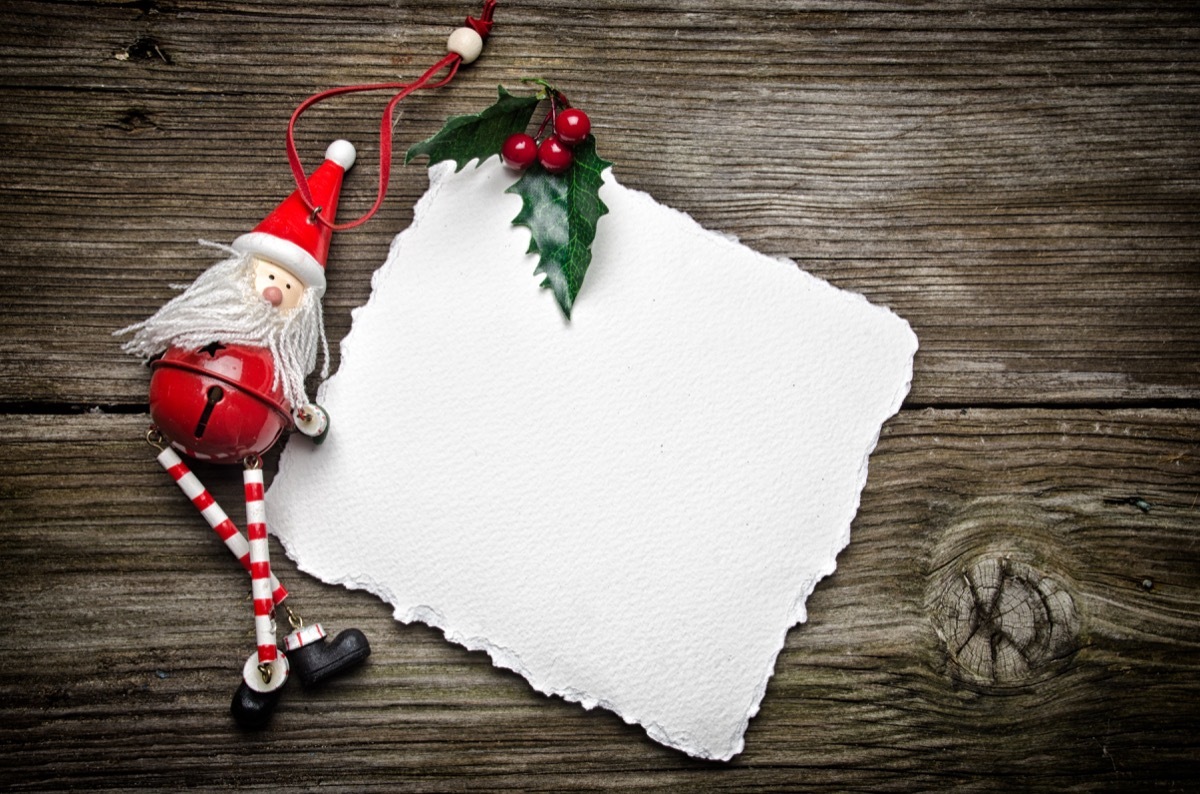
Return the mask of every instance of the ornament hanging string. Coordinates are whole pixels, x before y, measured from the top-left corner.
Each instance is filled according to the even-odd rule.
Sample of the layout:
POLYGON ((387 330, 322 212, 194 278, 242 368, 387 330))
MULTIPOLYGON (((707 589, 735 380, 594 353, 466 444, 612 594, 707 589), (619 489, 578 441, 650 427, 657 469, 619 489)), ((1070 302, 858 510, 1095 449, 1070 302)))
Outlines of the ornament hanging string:
POLYGON ((394 107, 403 98, 420 89, 442 87, 453 78, 461 61, 461 56, 455 53, 449 53, 417 80, 410 84, 387 83, 346 86, 327 90, 311 96, 298 106, 289 123, 287 133, 287 151, 289 163, 299 192, 305 204, 319 222, 337 231, 354 228, 366 222, 379 210, 386 194, 390 176, 390 163, 392 146, 391 133, 394 107), (374 204, 365 214, 355 220, 339 224, 330 223, 320 212, 320 208, 315 205, 308 187, 306 174, 296 149, 294 138, 294 127, 300 116, 305 110, 326 99, 340 95, 377 90, 388 90, 399 91, 387 105, 380 124, 380 163, 378 191, 374 204), (429 83, 430 79, 448 65, 451 69, 447 76, 435 83, 429 83))
MULTIPOLYGON (((366 222, 380 209, 386 195, 390 177, 394 107, 404 98, 418 90, 441 88, 451 81, 462 64, 471 62, 475 58, 465 59, 463 53, 450 51, 412 83, 382 83, 345 86, 326 90, 310 96, 296 108, 289 122, 286 136, 287 156, 300 196, 316 221, 337 231, 352 229, 366 222), (336 224, 328 221, 313 200, 304 167, 296 150, 294 129, 301 115, 311 107, 326 99, 346 94, 382 90, 397 91, 387 105, 380 122, 380 160, 377 196, 372 207, 360 217, 347 223, 336 224), (450 71, 436 83, 431 81, 446 68, 450 71)), ((480 18, 466 17, 466 27, 478 34, 480 40, 486 40, 492 28, 496 0, 485 0, 480 18)))

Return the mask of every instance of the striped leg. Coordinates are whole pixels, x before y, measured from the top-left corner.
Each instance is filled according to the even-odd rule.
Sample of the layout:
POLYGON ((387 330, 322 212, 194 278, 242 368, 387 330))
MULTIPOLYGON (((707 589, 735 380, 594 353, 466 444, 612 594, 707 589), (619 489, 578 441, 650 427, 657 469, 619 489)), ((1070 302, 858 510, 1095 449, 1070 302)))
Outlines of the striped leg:
POLYGON ((277 643, 272 592, 265 508, 263 500, 264 487, 262 470, 259 465, 248 462, 243 472, 247 521, 247 533, 250 549, 250 559, 256 635, 259 663, 264 664, 274 661, 277 655, 277 643))
MULTIPOLYGON (((171 447, 164 447, 156 459, 196 507, 233 554, 247 570, 251 572, 250 545, 219 505, 171 447)), ((272 574, 270 578, 271 598, 275 604, 280 604, 287 598, 288 592, 272 574)))

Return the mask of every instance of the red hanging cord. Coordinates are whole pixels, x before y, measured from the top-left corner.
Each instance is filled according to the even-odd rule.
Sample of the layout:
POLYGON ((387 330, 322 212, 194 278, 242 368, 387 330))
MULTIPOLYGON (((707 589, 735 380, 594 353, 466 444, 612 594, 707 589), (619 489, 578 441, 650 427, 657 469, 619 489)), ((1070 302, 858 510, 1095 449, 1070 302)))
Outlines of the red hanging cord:
MULTIPOLYGON (((390 176, 392 145, 392 129, 394 108, 402 99, 418 90, 439 88, 451 82, 463 60, 459 54, 450 52, 412 83, 382 83, 345 86, 322 91, 307 98, 294 111, 288 125, 286 138, 287 156, 300 196, 317 221, 338 231, 354 228, 366 222, 380 209, 386 195, 390 176), (320 213, 312 198, 305 170, 297 152, 295 142, 295 127, 301 115, 312 106, 329 98, 346 94, 379 90, 398 91, 387 105, 380 124, 380 163, 377 195, 373 206, 357 220, 341 224, 331 223, 320 213), (446 76, 436 82, 431 82, 437 74, 448 67, 449 71, 446 76)), ((495 0, 486 0, 480 18, 467 17, 466 25, 476 31, 483 40, 487 38, 493 26, 493 16, 496 4, 495 0)))
POLYGON ((485 0, 484 8, 479 19, 468 16, 465 24, 473 29, 485 40, 487 39, 493 26, 493 17, 496 5, 496 0, 485 0))

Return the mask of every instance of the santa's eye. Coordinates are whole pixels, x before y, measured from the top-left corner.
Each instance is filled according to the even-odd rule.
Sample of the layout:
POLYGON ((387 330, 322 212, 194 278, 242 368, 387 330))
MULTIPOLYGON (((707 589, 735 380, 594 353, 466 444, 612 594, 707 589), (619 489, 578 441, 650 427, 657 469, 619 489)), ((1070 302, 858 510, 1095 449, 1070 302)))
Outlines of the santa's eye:
POLYGON ((292 285, 289 283, 286 284, 286 289, 290 290, 292 285))
POLYGON ((273 274, 269 274, 268 276, 269 280, 275 280, 275 275, 273 274))

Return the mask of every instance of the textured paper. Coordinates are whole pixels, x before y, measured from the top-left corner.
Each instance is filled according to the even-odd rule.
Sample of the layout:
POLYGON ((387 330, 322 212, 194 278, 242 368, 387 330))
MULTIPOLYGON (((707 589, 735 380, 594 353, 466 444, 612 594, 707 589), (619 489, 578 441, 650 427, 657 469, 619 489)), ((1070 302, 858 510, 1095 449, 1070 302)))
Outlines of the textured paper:
MULTIPOLYGON (((793 262, 770 259, 607 177, 601 195, 611 212, 600 220, 592 265, 569 324, 533 273, 528 231, 511 225, 521 199, 503 192, 516 179, 493 158, 477 170, 435 167, 413 224, 398 237, 342 347, 341 370, 322 387, 318 400, 332 413, 332 434, 321 448, 300 437, 289 443, 267 499, 272 528, 301 568, 327 582, 367 589, 394 605, 397 620, 437 625, 452 642, 488 652, 496 665, 517 671, 539 691, 612 710, 662 743, 705 758, 728 759, 741 751, 748 720, 756 713, 789 627, 805 619, 805 600, 845 546, 880 428, 907 393, 917 338, 897 315, 802 272, 793 262)), ((400 635, 372 638, 377 643, 403 642, 400 635)))

